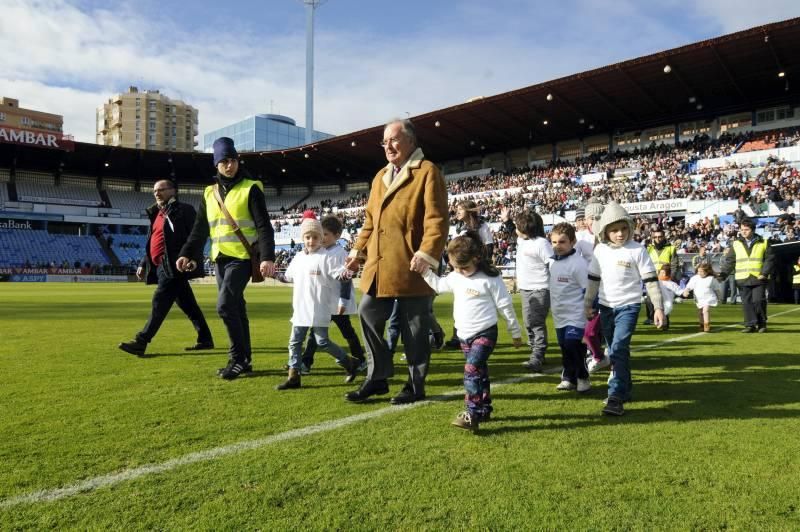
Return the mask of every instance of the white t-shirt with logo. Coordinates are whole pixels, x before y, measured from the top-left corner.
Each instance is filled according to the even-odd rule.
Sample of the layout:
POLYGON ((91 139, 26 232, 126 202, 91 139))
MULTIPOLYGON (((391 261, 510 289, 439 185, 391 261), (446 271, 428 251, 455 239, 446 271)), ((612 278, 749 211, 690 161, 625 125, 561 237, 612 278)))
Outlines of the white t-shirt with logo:
POLYGON ((501 276, 491 277, 479 271, 468 277, 454 271, 443 277, 437 276, 430 268, 423 276, 428 285, 438 293, 450 292, 454 293, 454 307, 453 314, 458 336, 465 340, 498 323, 497 315, 498 311, 504 316, 512 338, 521 338, 521 329, 516 317, 512 299, 503 281, 501 276))
POLYGON ((699 274, 695 274, 689 281, 686 286, 686 290, 693 291, 697 308, 701 308, 707 306, 717 306, 718 302, 718 297, 719 287, 714 277, 710 276, 703 278, 699 274))
POLYGON ((634 240, 630 240, 622 246, 616 247, 601 242, 595 247, 592 261, 589 267, 589 275, 600 277, 599 300, 602 305, 613 308, 641 303, 642 287, 642 281, 645 275, 655 277, 655 267, 645 248, 634 240))
POLYGON ((559 260, 551 259, 549 268, 550 280, 550 307, 555 328, 561 328, 569 326, 585 328, 586 320, 583 307, 584 291, 588 283, 588 267, 583 257, 577 251, 571 255, 559 260))

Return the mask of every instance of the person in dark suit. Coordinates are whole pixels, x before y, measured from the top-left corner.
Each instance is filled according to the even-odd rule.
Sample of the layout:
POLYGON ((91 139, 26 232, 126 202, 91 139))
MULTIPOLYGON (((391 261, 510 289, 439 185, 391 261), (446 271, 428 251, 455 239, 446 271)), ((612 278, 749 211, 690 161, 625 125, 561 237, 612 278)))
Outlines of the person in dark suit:
MULTIPOLYGON (((214 344, 211 332, 189 284, 190 279, 204 276, 204 269, 200 268, 186 272, 180 272, 175 267, 175 262, 194 225, 196 212, 191 205, 177 201, 175 184, 170 180, 165 180, 155 182, 153 192, 157 202, 146 210, 150 222, 145 253, 136 272, 137 278, 158 286, 153 294, 151 314, 144 327, 131 341, 119 343, 119 349, 137 356, 143 356, 148 344, 157 333, 174 303, 184 312, 191 322, 197 333, 196 343, 185 349, 190 350, 212 349, 214 344)), ((202 262, 202 257, 196 257, 197 261, 202 262)))

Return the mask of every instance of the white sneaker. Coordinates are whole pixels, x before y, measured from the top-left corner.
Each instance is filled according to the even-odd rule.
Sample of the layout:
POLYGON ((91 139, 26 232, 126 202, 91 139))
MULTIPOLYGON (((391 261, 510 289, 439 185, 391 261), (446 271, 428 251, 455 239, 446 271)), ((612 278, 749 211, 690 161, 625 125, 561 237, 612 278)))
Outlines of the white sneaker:
POLYGON ((562 380, 559 385, 557 385, 556 389, 562 391, 571 391, 576 389, 576 385, 571 382, 566 380, 562 380))
POLYGON ((590 359, 587 365, 587 369, 589 373, 593 373, 603 368, 610 366, 610 358, 607 353, 604 353, 602 358, 600 360, 596 360, 593 358, 590 359))
POLYGON ((591 388, 591 383, 589 379, 579 379, 581 378, 577 379, 577 392, 582 393, 588 392, 591 388))

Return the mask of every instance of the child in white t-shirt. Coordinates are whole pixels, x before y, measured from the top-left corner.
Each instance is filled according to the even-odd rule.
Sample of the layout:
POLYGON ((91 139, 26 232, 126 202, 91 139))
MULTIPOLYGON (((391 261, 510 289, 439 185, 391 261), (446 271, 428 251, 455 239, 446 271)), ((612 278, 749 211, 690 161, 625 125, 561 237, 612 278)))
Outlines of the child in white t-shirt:
POLYGON ((516 278, 522 306, 523 323, 528 335, 528 341, 531 351, 529 359, 522 364, 532 372, 541 372, 544 363, 547 344, 547 335, 546 320, 550 307, 549 278, 548 264, 553 254, 550 243, 545 237, 543 222, 540 214, 527 210, 516 215, 513 220, 517 235, 516 278))
POLYGON ((588 283, 587 268, 586 262, 575 247, 576 235, 574 227, 567 223, 559 223, 552 228, 550 240, 554 254, 549 264, 551 305, 551 311, 559 345, 561 349, 563 370, 558 390, 576 390, 581 393, 589 392, 591 386, 584 356, 585 349, 582 343, 586 321, 582 306, 585 289, 588 283))
POLYGON ((481 421, 488 420, 493 410, 490 392, 490 384, 488 368, 488 359, 494 349, 498 337, 497 312, 502 312, 515 347, 521 346, 521 330, 516 318, 512 300, 497 269, 488 263, 480 237, 477 233, 469 232, 453 239, 448 245, 447 252, 453 271, 444 277, 439 277, 429 268, 423 275, 425 280, 437 293, 454 292, 454 306, 453 315, 461 346, 466 358, 464 369, 465 408, 451 424, 460 428, 476 431, 481 421))
POLYGON ((592 318, 595 312, 592 305, 595 297, 599 292, 599 309, 604 337, 608 345, 609 356, 613 367, 609 381, 608 399, 602 413, 609 415, 624 415, 623 403, 631 399, 632 383, 630 367, 630 344, 641 306, 641 284, 644 283, 654 308, 654 323, 660 328, 664 321, 662 296, 655 268, 644 247, 633 239, 634 229, 633 221, 625 209, 615 202, 610 202, 593 229, 600 242, 595 249, 588 276, 589 282, 584 299, 584 309, 587 318, 592 318))
POLYGON ((661 330, 668 331, 670 324, 670 315, 673 309, 675 296, 682 296, 683 290, 678 284, 671 280, 671 268, 670 264, 666 263, 660 267, 658 274, 658 279, 662 294, 663 305, 665 320, 661 330))
POLYGON ((303 342, 310 329, 315 338, 317 347, 330 353, 347 372, 346 382, 351 382, 355 379, 360 363, 355 359, 348 356, 342 348, 329 339, 328 332, 332 311, 340 291, 340 280, 349 277, 342 261, 327 253, 322 247, 323 230, 319 221, 314 218, 305 218, 301 224, 301 236, 304 246, 303 250, 297 253, 284 274, 276 274, 275 278, 284 283, 294 283, 293 292, 293 313, 291 318, 292 328, 289 345, 288 379, 277 387, 278 391, 301 387, 301 361, 303 342))
POLYGON ((718 304, 720 288, 713 274, 713 270, 710 264, 702 263, 697 267, 697 272, 689 281, 683 294, 687 298, 690 292, 694 292, 695 301, 698 309, 699 327, 700 331, 711 332, 710 317, 710 307, 718 304))

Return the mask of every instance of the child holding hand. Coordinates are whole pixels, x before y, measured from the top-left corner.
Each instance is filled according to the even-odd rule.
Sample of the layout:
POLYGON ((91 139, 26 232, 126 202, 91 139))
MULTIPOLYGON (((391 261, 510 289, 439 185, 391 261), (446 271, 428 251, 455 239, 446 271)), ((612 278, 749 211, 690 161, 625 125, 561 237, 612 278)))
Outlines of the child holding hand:
POLYGON ((697 272, 688 282, 684 291, 683 296, 688 297, 690 292, 694 292, 695 301, 698 309, 699 327, 700 331, 711 332, 710 317, 710 306, 717 306, 719 298, 719 287, 714 277, 711 265, 706 263, 702 263, 697 267, 697 272))
POLYGON ((454 238, 447 247, 448 255, 453 271, 444 277, 439 277, 430 269, 423 274, 425 280, 437 293, 454 292, 454 320, 461 348, 465 355, 464 383, 465 389, 465 411, 461 412, 452 423, 456 427, 473 431, 477 430, 480 422, 488 420, 493 410, 490 392, 490 384, 488 368, 488 359, 494 349, 498 337, 497 312, 501 312, 505 319, 515 347, 521 347, 521 329, 515 315, 512 299, 497 269, 488 263, 480 236, 470 230, 464 235, 454 238))

